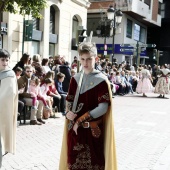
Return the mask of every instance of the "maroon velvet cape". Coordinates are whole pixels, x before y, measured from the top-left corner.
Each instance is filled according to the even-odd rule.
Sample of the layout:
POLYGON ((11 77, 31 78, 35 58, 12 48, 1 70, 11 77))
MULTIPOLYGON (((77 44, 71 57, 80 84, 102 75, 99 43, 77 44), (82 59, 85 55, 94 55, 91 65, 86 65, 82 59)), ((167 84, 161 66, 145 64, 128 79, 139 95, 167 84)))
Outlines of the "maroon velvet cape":
MULTIPOLYGON (((101 136, 98 138, 93 137, 90 128, 86 128, 80 127, 78 129, 78 134, 77 136, 73 130, 74 129, 70 129, 68 132, 67 143, 68 148, 67 153, 68 159, 68 166, 69 170, 104 170, 105 165, 104 150, 104 141, 103 124, 102 122, 99 126, 102 131, 101 136)), ((106 102, 110 104, 110 99, 109 95, 108 86, 105 80, 103 80, 103 81, 91 89, 88 90, 82 94, 79 95, 79 97, 77 105, 77 110, 80 110, 78 111, 76 119, 83 115, 85 113, 97 107, 99 103, 101 103, 106 102)), ((77 87, 77 83, 75 79, 73 78, 72 78, 67 98, 66 99, 69 103, 73 102, 77 87)), ((103 117, 103 116, 100 117, 91 121, 93 121, 104 118, 103 117)))

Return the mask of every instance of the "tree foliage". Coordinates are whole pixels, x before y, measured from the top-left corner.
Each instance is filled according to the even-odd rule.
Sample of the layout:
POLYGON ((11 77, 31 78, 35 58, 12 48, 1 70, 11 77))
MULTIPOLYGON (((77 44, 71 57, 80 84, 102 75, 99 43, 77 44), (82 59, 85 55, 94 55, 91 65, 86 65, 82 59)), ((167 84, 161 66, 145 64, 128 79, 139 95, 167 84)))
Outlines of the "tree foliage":
POLYGON ((21 14, 22 15, 30 15, 30 14, 35 18, 40 18, 43 16, 40 13, 40 11, 46 7, 47 7, 47 0, 0 0, 0 12, 6 11, 12 13, 16 14, 17 13, 21 14))

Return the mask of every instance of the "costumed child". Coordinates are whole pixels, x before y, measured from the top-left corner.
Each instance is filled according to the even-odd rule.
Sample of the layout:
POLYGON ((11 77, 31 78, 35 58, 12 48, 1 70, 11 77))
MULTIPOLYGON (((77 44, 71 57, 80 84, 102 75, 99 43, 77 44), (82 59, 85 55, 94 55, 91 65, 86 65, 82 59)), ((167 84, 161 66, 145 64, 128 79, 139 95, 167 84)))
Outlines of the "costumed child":
POLYGON ((37 77, 33 76, 30 81, 30 85, 29 86, 28 91, 31 95, 32 101, 32 109, 38 110, 36 106, 36 102, 37 100, 41 100, 42 101, 44 105, 47 110, 51 110, 47 104, 45 97, 42 95, 40 85, 40 79, 37 77))
POLYGON ((155 93, 161 94, 157 97, 160 98, 168 99, 169 98, 165 97, 165 94, 169 94, 170 90, 170 79, 169 81, 170 70, 168 69, 166 64, 162 65, 162 66, 160 70, 161 71, 160 76, 161 77, 159 77, 155 87, 155 93))
POLYGON ((10 153, 14 154, 16 149, 16 130, 17 124, 18 106, 18 89, 17 80, 14 71, 9 68, 9 64, 10 56, 9 52, 3 49, 0 49, 0 167, 1 169, 2 155, 3 155, 7 154, 5 153, 10 153))

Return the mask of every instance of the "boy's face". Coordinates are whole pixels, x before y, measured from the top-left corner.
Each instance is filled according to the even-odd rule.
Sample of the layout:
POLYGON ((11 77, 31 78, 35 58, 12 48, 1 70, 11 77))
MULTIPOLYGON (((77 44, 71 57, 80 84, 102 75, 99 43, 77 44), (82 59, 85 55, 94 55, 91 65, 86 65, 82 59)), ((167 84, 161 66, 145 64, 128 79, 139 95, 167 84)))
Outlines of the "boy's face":
POLYGON ((9 58, 0 58, 0 70, 6 70, 4 69, 8 68, 9 64, 9 58))
POLYGON ((63 77, 58 80, 61 82, 65 81, 64 80, 64 77, 63 77))

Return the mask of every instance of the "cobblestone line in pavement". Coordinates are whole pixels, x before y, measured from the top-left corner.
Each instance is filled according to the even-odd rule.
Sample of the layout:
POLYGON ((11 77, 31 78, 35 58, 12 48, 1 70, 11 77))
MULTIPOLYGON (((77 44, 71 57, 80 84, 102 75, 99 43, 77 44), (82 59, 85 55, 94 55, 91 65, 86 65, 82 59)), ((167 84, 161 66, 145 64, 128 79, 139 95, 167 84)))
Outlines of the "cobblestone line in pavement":
MULTIPOLYGON (((113 99, 114 103, 113 108, 114 112, 115 132, 117 152, 118 170, 170 170, 170 103, 170 99, 158 99, 156 94, 148 94, 147 99, 136 94, 135 95, 119 96, 113 99)), ((8 154, 4 157, 2 170, 58 170, 58 166, 62 139, 64 121, 64 117, 60 118, 47 120, 45 125, 39 126, 32 126, 28 125, 20 126, 17 130, 17 150, 15 155, 8 154)))

